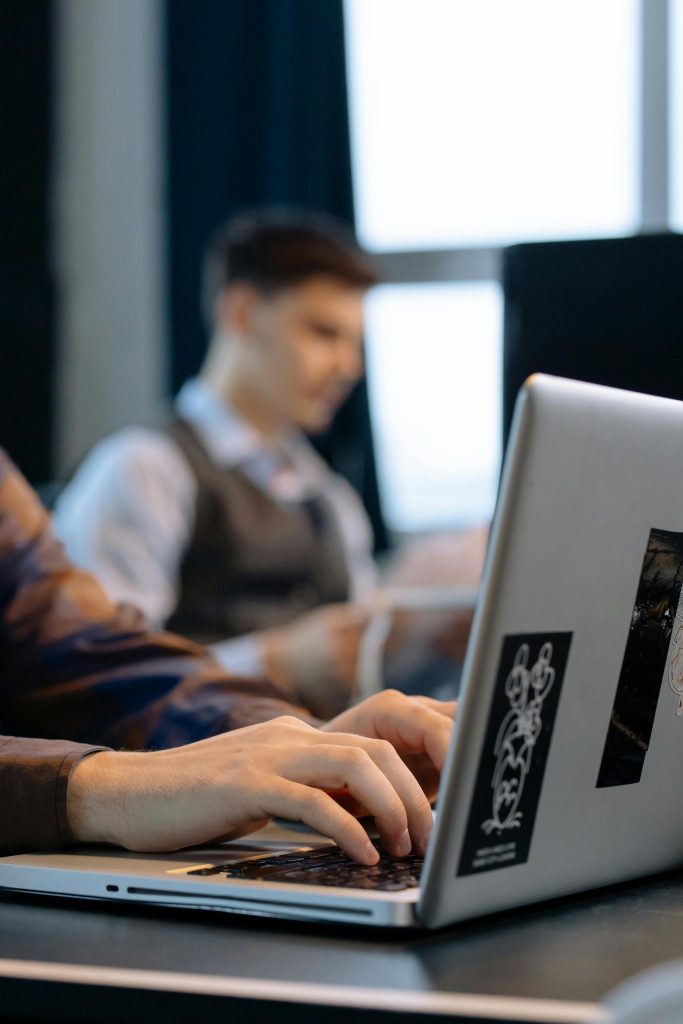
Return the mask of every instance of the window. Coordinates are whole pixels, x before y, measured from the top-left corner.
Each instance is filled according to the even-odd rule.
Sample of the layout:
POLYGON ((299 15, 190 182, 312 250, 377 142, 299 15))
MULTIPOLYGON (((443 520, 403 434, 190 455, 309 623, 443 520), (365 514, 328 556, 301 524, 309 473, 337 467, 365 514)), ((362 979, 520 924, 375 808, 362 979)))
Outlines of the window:
POLYGON ((467 284, 437 284, 378 287, 368 298, 367 333, 372 342, 368 349, 368 375, 378 457, 379 476, 385 515, 394 530, 405 533, 486 521, 492 510, 496 492, 501 435, 499 381, 500 338, 502 307, 500 288, 495 282, 467 284))
MULTIPOLYGON (((359 238, 384 264, 386 284, 369 299, 367 340, 369 385, 377 442, 380 483, 388 526, 401 531, 462 526, 492 513, 500 458, 499 442, 502 303, 497 277, 501 247, 517 241, 616 236, 659 227, 644 210, 661 210, 660 179, 649 170, 660 161, 662 133, 655 132, 658 149, 641 145, 666 60, 667 0, 477 0, 345 0, 352 153, 359 238)), ((683 52, 683 0, 671 0, 675 28, 672 52, 683 52)), ((683 135, 683 72, 677 83, 677 137, 683 135)), ((676 206, 678 222, 683 224, 683 183, 676 206)), ((680 153, 674 178, 683 179, 680 153)))
POLYGON ((358 228, 362 241, 375 250, 496 244, 519 240, 630 233, 637 226, 637 24, 635 0, 553 0, 477 0, 347 0, 351 112, 358 228))

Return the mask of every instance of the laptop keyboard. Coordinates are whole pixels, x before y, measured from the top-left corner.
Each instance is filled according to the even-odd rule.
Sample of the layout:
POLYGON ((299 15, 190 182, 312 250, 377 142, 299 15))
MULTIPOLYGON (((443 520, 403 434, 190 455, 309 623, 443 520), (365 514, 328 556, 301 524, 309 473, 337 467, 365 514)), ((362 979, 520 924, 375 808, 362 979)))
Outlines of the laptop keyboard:
POLYGON ((411 854, 402 859, 395 858, 378 846, 380 861, 371 867, 353 862, 335 845, 307 851, 264 856, 244 861, 198 869, 188 872, 189 875, 221 875, 225 878, 331 886, 389 892, 402 891, 419 885, 419 878, 424 858, 411 854))

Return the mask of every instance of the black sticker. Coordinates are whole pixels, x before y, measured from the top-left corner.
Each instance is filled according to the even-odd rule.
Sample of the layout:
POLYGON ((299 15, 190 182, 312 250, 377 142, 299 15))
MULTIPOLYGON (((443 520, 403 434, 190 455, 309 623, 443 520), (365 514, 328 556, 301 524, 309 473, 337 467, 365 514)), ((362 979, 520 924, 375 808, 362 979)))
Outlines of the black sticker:
MULTIPOLYGON (((683 534, 653 529, 650 533, 644 559, 629 632, 597 781, 597 788, 634 784, 640 781, 651 735, 683 582, 683 534)), ((677 691, 674 681, 671 688, 677 691)))
POLYGON ((548 634, 513 635, 505 637, 458 870, 460 876, 496 869, 527 862, 554 723, 572 636, 570 632, 548 634))

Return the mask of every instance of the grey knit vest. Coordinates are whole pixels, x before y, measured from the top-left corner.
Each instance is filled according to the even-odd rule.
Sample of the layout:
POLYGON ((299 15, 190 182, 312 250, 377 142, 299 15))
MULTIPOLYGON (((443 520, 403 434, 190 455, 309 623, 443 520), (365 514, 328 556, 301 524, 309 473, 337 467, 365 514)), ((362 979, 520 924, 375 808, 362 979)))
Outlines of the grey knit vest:
POLYGON ((180 586, 177 606, 167 622, 168 628, 205 644, 285 624, 302 613, 320 605, 349 599, 349 577, 342 544, 333 509, 323 494, 303 502, 283 505, 271 498, 237 470, 220 468, 212 461, 189 422, 175 418, 165 429, 182 451, 194 475, 197 487, 194 530, 180 567, 180 586))

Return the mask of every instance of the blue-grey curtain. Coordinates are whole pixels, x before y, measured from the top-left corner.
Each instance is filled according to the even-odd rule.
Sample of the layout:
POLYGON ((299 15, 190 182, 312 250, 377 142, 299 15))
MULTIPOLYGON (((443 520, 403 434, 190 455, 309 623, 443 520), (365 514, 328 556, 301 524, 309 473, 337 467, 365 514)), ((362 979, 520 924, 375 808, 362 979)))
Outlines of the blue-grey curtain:
MULTIPOLYGON (((197 369, 204 353, 206 338, 198 303, 200 257, 208 236, 214 226, 240 208, 275 203, 305 205, 323 210, 354 223, 348 124, 342 0, 167 0, 167 109, 169 224, 169 262, 172 384, 175 388, 197 369)), ((363 383, 353 394, 327 436, 314 440, 323 455, 359 489, 374 524, 377 548, 387 545, 379 505, 366 387, 363 383)))
POLYGON ((0 5, 0 441, 34 482, 49 478, 52 416, 53 315, 53 293, 49 267, 49 241, 48 194, 50 151, 50 115, 52 92, 51 61, 51 6, 48 0, 4 0, 0 5))

